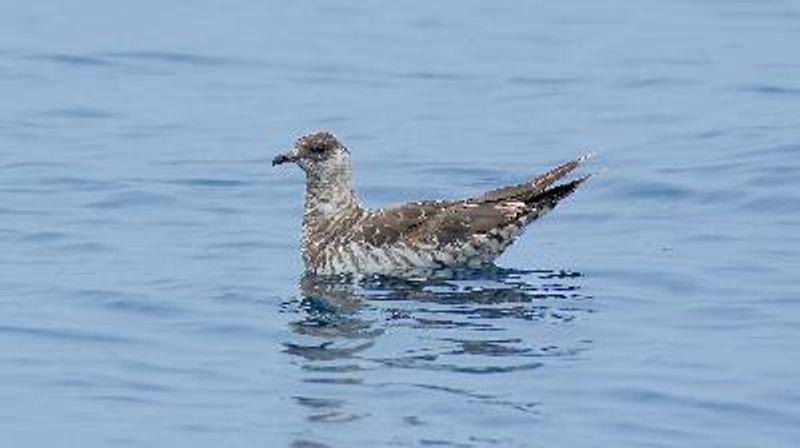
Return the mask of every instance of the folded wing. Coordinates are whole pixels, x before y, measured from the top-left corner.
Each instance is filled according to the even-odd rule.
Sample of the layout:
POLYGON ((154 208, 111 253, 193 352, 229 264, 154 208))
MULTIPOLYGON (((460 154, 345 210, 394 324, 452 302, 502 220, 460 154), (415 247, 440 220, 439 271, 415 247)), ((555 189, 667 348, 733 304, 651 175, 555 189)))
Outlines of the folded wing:
POLYGON ((443 245, 466 243, 488 236, 499 239, 500 251, 510 243, 512 238, 528 224, 554 208, 559 201, 573 192, 588 176, 550 188, 553 184, 575 170, 588 157, 584 156, 564 164, 546 173, 518 185, 499 188, 469 199, 454 201, 432 201, 416 202, 374 212, 359 228, 353 230, 353 237, 376 246, 382 246, 400 241, 424 243, 434 243, 443 245))

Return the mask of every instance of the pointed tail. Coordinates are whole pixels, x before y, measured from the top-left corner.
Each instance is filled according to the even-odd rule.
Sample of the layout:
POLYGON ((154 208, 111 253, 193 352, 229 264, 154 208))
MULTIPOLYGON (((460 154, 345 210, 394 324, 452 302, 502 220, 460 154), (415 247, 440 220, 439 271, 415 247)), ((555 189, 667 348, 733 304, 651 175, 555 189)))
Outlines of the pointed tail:
POLYGON ((491 202, 507 200, 522 200, 528 203, 528 199, 545 192, 548 187, 560 179, 568 175, 589 158, 592 154, 587 154, 576 159, 561 165, 541 175, 535 177, 524 183, 507 187, 503 187, 489 191, 474 199, 479 202, 491 202))
POLYGON ((526 218, 526 222, 530 223, 535 220, 546 214, 556 207, 559 202, 571 194, 584 182, 592 176, 586 175, 582 177, 564 184, 561 184, 534 195, 524 201, 528 206, 530 211, 526 218))

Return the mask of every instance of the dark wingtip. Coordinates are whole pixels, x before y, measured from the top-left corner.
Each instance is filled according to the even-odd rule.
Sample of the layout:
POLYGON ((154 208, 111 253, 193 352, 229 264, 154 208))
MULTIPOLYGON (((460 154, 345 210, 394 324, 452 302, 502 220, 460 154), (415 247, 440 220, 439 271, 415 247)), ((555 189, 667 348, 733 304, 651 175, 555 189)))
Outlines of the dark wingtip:
POLYGON ((527 201, 526 202, 530 204, 545 204, 551 208, 555 207, 557 203, 571 194, 584 182, 592 176, 590 173, 581 177, 571 181, 548 189, 534 196, 527 201))

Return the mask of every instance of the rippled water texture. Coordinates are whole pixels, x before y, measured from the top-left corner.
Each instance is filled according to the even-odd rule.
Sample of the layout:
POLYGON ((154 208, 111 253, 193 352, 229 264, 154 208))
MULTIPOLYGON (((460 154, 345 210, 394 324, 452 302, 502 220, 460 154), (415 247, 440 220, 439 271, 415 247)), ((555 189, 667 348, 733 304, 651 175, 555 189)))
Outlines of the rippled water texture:
POLYGON ((0 2, 0 401, 0 446, 399 447, 794 447, 800 439, 800 304, 798 300, 800 187, 800 3, 786 1, 400 2, 110 2, 84 1, 0 2), (353 152, 359 193, 372 206, 423 198, 459 197, 524 178, 589 150, 598 154, 583 171, 598 174, 498 260, 503 268, 434 280, 368 279, 358 283, 304 277, 298 251, 303 179, 297 169, 270 169, 269 160, 300 134, 316 128, 334 129, 353 152))

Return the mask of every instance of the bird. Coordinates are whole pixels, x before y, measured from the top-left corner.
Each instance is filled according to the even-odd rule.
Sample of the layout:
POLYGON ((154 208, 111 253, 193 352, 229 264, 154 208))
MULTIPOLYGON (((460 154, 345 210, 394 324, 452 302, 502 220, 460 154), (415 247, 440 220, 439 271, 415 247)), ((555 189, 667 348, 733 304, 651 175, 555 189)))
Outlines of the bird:
POLYGON ((294 163, 305 172, 305 190, 301 250, 306 273, 314 275, 360 275, 412 276, 442 270, 477 269, 491 265, 523 232, 527 225, 546 214, 590 177, 586 175, 565 183, 554 185, 588 159, 591 154, 584 155, 519 184, 504 186, 464 199, 450 200, 423 200, 386 208, 370 209, 361 204, 353 189, 353 172, 350 150, 330 131, 316 131, 299 137, 289 150, 272 159, 272 166, 294 163))

